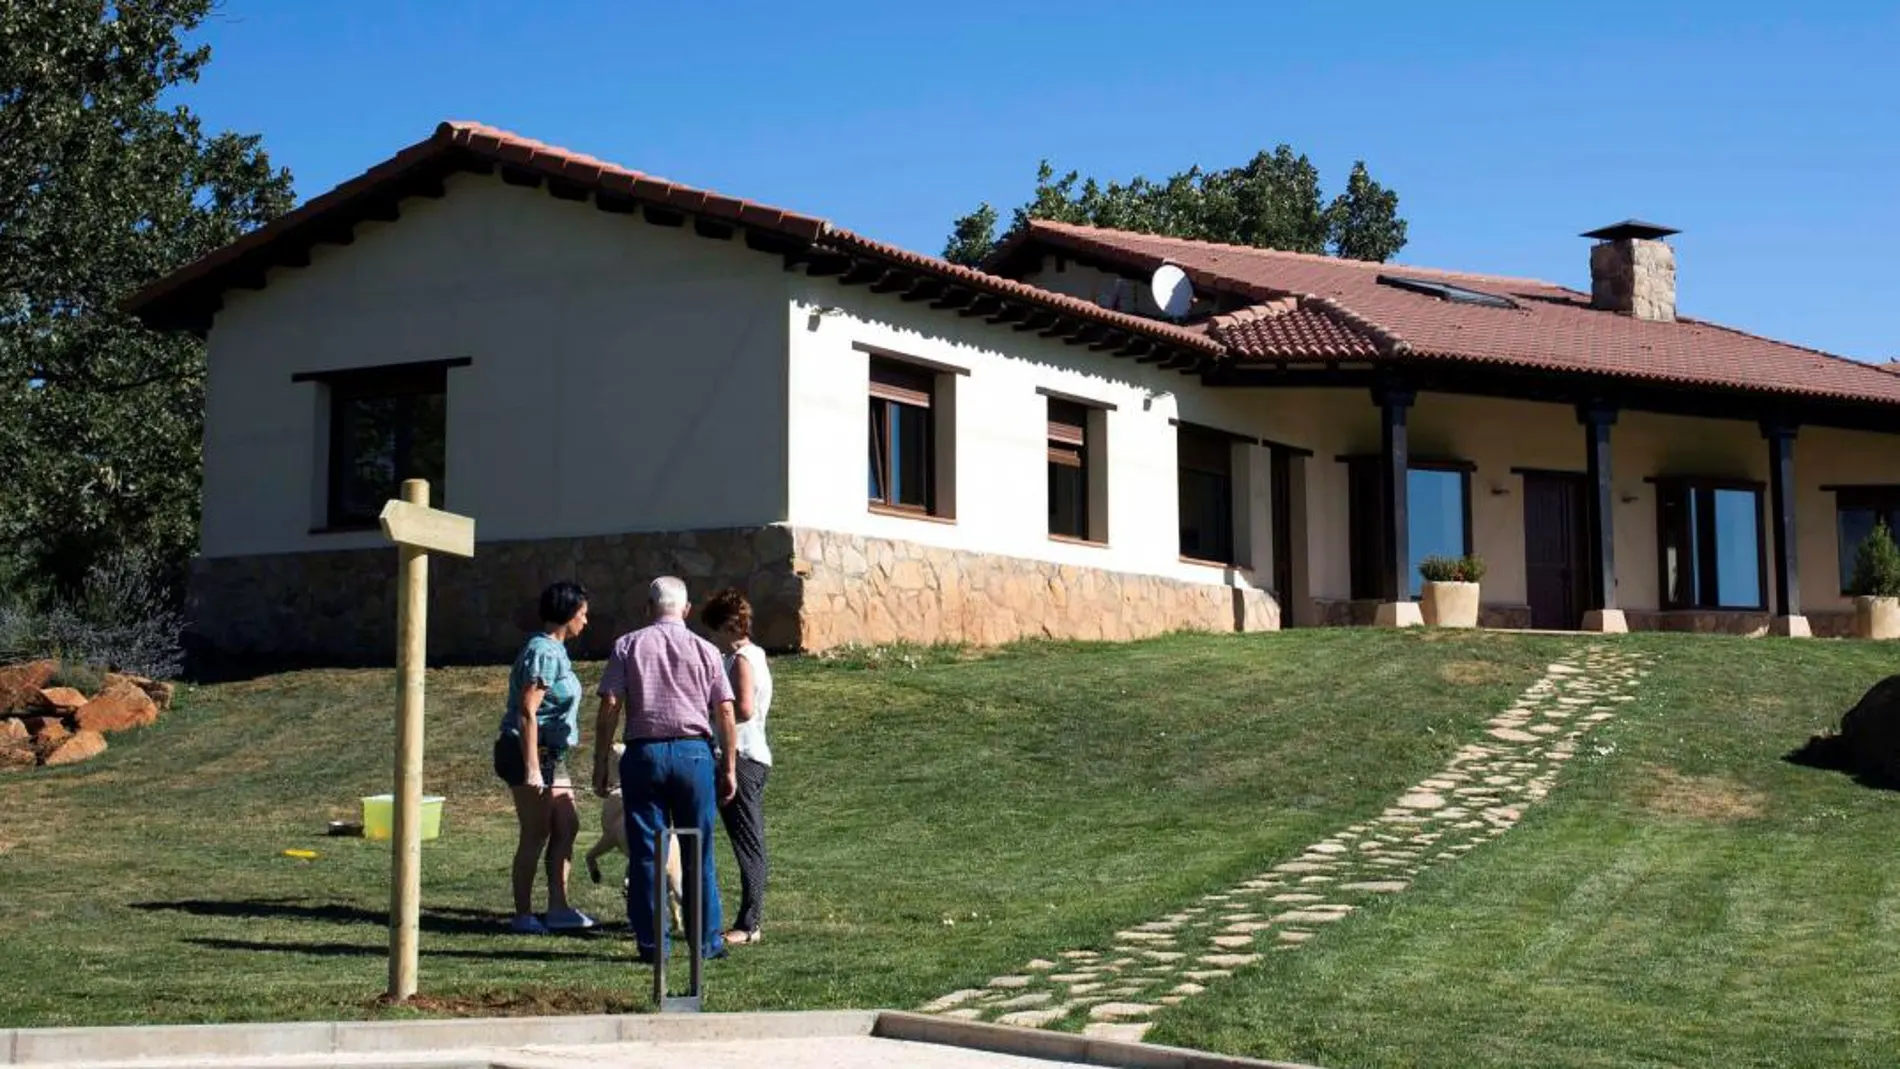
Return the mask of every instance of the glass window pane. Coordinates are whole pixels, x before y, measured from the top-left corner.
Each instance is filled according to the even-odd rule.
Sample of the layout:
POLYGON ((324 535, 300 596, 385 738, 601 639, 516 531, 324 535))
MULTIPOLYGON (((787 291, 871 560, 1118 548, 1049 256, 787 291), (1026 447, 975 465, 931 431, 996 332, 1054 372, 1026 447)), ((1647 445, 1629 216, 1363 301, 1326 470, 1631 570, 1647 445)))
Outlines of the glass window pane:
POLYGON ((1230 484, 1228 478, 1212 473, 1182 468, 1179 472, 1180 552, 1183 556, 1200 560, 1228 562, 1232 555, 1232 536, 1229 506, 1230 484))
POLYGON ((441 394, 422 394, 414 397, 411 410, 413 422, 409 434, 408 470, 404 474, 404 478, 419 478, 429 480, 432 488, 432 499, 439 506, 445 503, 444 491, 445 465, 445 396, 441 394))
POLYGON ((907 405, 892 404, 889 414, 895 425, 891 439, 892 503, 927 509, 931 504, 929 491, 931 458, 929 444, 929 427, 928 410, 907 405))
POLYGON ((1758 495, 1752 491, 1718 489, 1713 492, 1713 519, 1716 548, 1715 558, 1717 603, 1720 608, 1752 608, 1763 604, 1760 575, 1758 495))
POLYGON ((1410 591, 1414 597, 1422 592, 1422 579, 1418 573, 1419 564, 1428 556, 1463 557, 1466 544, 1464 493, 1465 480, 1462 472, 1414 469, 1408 472, 1408 524, 1410 591))
POLYGON ((1049 519, 1049 533, 1085 539, 1088 535, 1086 527, 1087 514, 1085 503, 1086 470, 1080 466, 1049 462, 1048 467, 1049 519))
POLYGON ((1839 509, 1837 519, 1840 588, 1843 593, 1851 590, 1853 574, 1859 545, 1873 530, 1879 513, 1872 509, 1839 509))
POLYGON ((398 485, 395 453, 397 397, 385 396, 339 399, 338 429, 341 439, 340 470, 336 473, 339 487, 338 505, 342 514, 331 518, 336 521, 377 516, 385 502, 396 495, 398 485))

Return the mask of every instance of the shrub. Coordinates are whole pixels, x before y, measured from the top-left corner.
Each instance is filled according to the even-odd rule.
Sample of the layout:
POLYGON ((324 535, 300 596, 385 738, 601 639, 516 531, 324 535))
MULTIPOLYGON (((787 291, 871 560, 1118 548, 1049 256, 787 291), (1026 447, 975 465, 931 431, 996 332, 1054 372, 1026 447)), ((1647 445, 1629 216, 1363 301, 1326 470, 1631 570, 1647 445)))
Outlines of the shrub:
POLYGON ((105 685, 105 669, 94 665, 63 659, 47 685, 55 687, 69 687, 88 696, 96 695, 105 685))
POLYGON ((1875 528, 1858 544, 1850 591, 1857 596, 1900 597, 1900 549, 1885 521, 1876 521, 1875 528))
POLYGON ((184 660, 180 640, 184 621, 141 561, 123 556, 94 568, 71 603, 53 602, 46 608, 38 608, 20 599, 0 606, 0 661, 16 661, 46 658, 81 666, 94 666, 161 680, 179 675, 184 660))
POLYGON ((1485 573, 1485 566, 1481 557, 1474 554, 1460 557, 1452 557, 1436 555, 1426 557, 1420 562, 1419 571, 1422 579, 1428 582, 1479 582, 1485 573))

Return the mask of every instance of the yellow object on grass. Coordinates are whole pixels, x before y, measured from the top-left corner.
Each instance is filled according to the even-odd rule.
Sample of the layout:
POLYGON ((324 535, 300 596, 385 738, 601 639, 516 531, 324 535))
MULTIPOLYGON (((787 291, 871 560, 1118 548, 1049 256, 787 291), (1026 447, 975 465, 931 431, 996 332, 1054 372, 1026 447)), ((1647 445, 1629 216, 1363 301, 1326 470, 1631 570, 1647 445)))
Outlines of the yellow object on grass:
POLYGON ((294 858, 305 860, 315 859, 318 855, 315 851, 296 849, 287 849, 282 852, 284 856, 294 858))
MULTIPOLYGON (((393 794, 362 797, 363 837, 372 840, 389 840, 393 834, 393 794)), ((426 796, 422 797, 421 822, 421 839, 426 840, 437 839, 440 830, 443 796, 426 796)))

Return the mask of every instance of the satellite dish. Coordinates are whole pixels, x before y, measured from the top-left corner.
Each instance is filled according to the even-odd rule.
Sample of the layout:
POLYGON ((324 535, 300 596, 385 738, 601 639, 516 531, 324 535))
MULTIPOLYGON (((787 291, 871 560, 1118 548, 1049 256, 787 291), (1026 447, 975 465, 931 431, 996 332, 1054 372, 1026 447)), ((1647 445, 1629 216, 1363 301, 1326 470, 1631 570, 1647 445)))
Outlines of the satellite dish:
POLYGON ((1193 289, 1185 271, 1175 264, 1167 263, 1156 269, 1151 279, 1151 295, 1156 305, 1169 317, 1178 319, 1184 317, 1191 308, 1194 297, 1193 289))

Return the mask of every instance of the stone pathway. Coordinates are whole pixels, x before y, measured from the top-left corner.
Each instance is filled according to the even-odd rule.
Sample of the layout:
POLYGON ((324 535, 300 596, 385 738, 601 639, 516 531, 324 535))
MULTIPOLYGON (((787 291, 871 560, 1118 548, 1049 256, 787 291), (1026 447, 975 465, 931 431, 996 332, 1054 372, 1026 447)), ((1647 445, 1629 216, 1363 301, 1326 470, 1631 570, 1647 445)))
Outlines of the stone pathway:
POLYGON ((1117 932, 1110 950, 1072 949, 1027 962, 1017 974, 994 977, 984 987, 954 991, 919 1008, 925 1013, 1028 1027, 1053 1027, 1079 1018, 1087 1034, 1138 1041, 1159 1009, 1185 1001, 1270 953, 1295 951, 1369 901, 1402 892, 1427 867, 1450 862, 1516 826, 1527 807, 1545 797, 1585 736, 1630 702, 1651 658, 1610 643, 1594 643, 1553 664, 1501 715, 1490 721, 1483 737, 1459 750, 1442 770, 1406 790, 1376 818, 1341 830, 1234 887, 1211 894, 1177 911, 1117 932))

